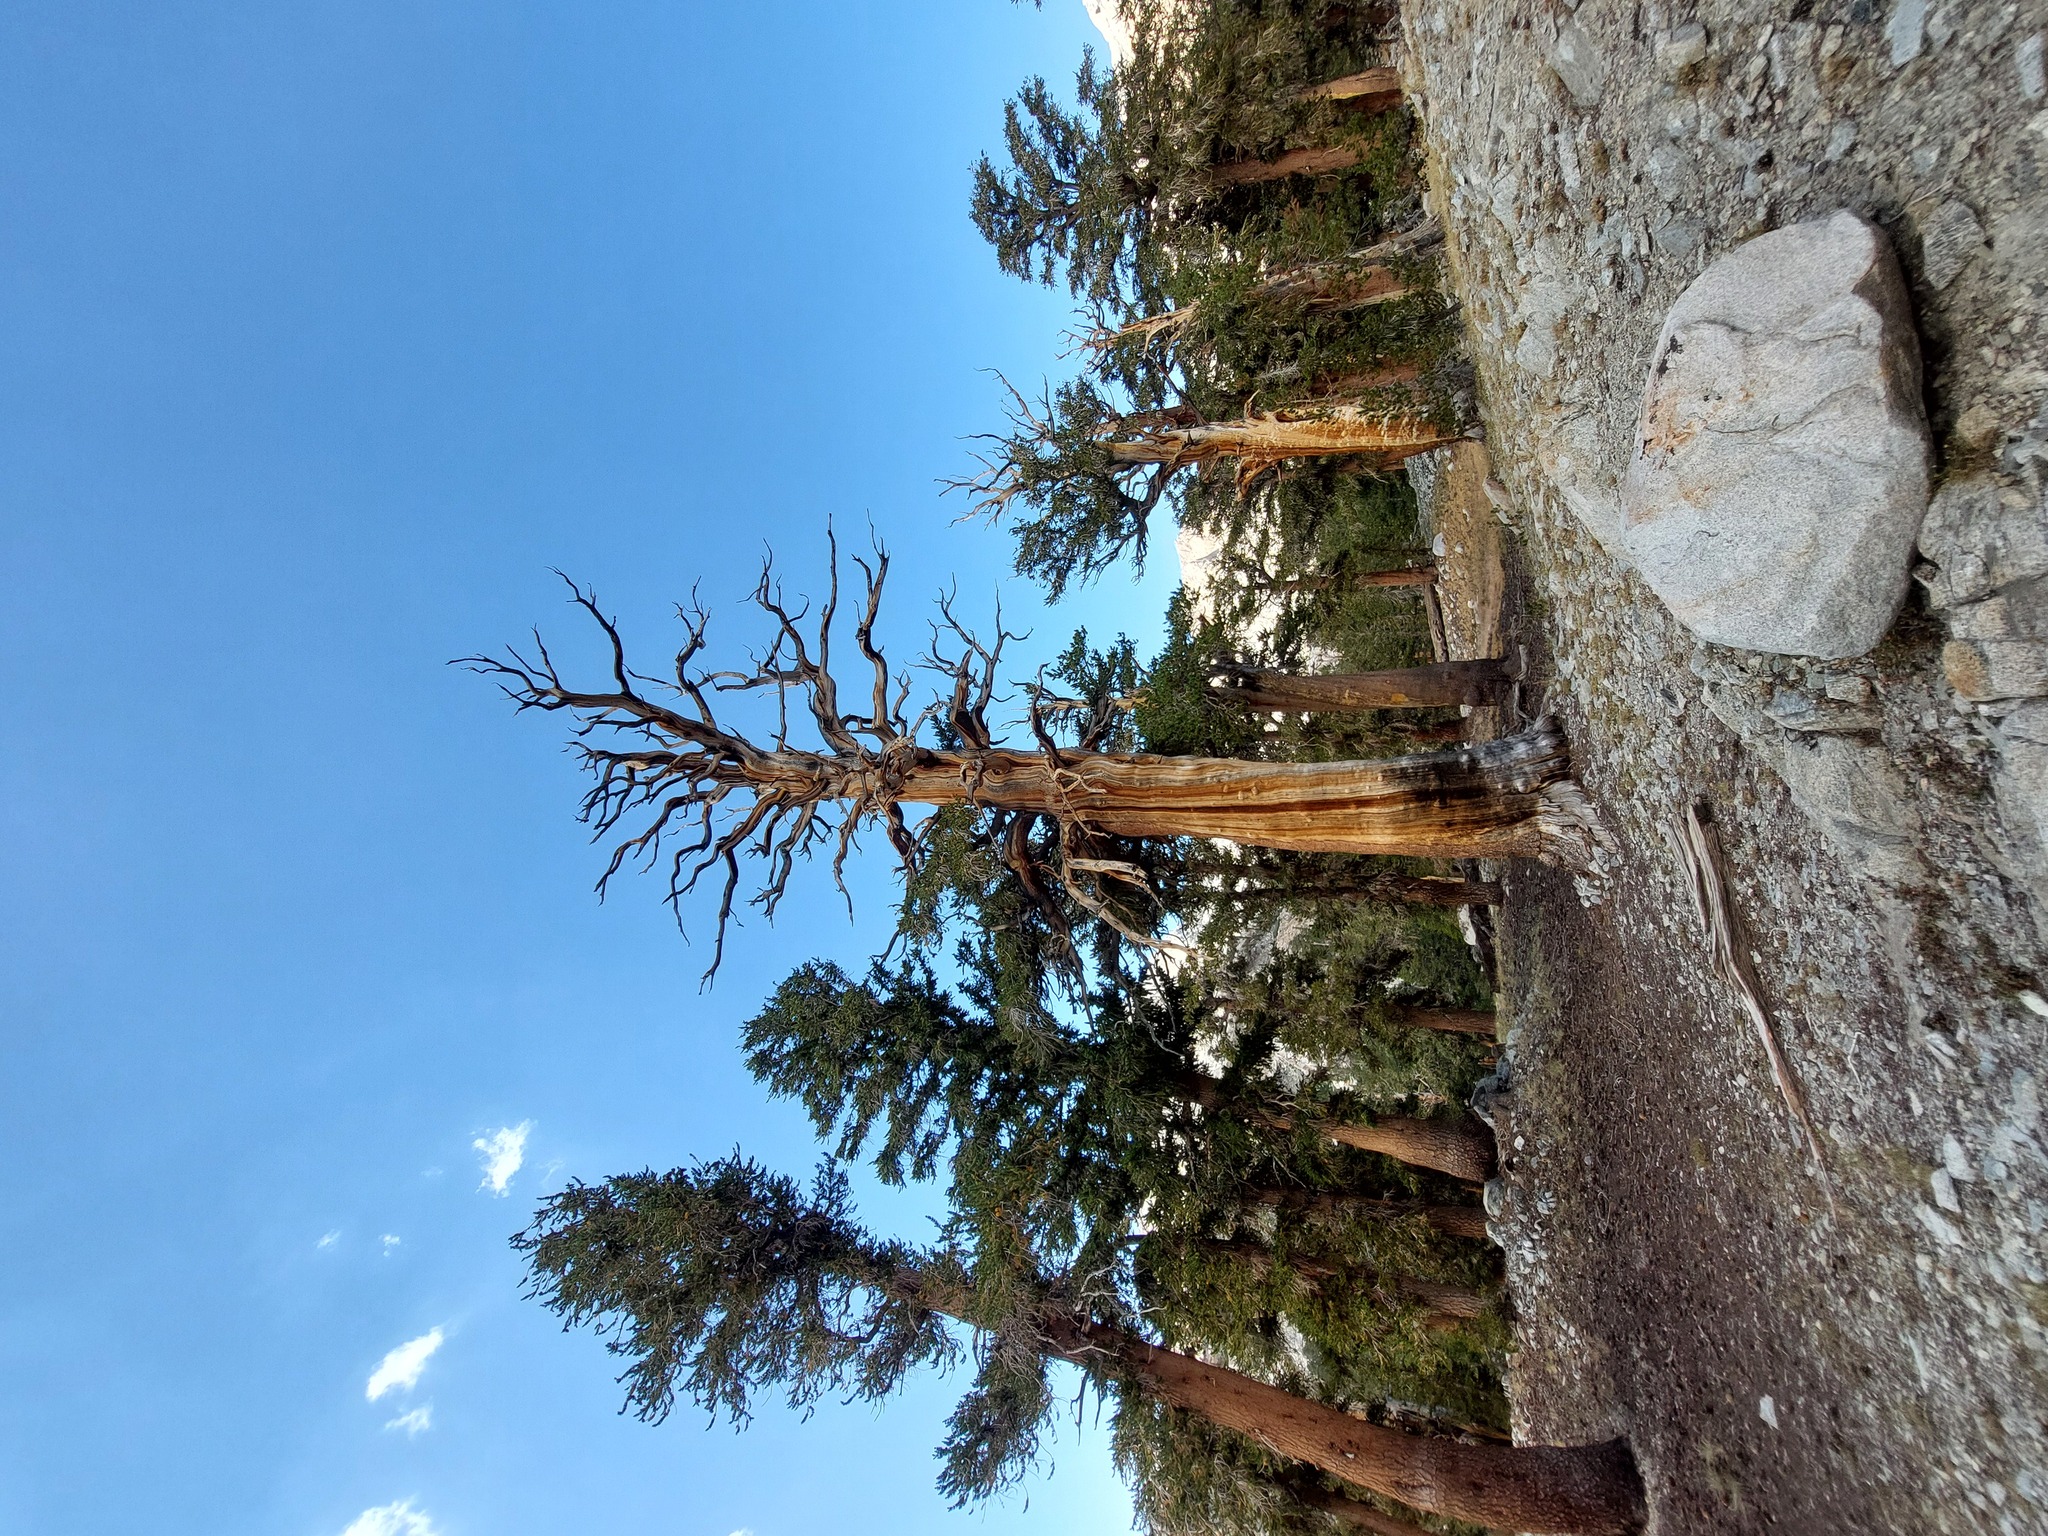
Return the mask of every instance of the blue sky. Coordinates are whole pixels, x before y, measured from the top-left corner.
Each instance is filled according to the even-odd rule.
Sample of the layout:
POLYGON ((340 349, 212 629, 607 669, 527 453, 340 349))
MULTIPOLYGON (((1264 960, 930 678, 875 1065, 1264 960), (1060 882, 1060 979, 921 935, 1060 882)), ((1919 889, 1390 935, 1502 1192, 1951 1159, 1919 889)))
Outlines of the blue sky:
MULTIPOLYGON (((869 515, 896 553, 893 635, 917 644, 930 595, 957 575, 967 611, 984 615, 1005 573, 1005 543, 935 494, 1001 407, 990 366, 1027 381, 1056 366, 1064 305, 1002 277, 966 219, 967 170, 1023 76, 1070 73, 1089 34, 1078 3, 1038 13, 994 0, 841 0, 773 6, 348 0, 171 4, 0 4, 0 785, 0 1150, 13 1177, 0 1272, 0 1532, 235 1536, 493 1536, 609 1530, 693 1535, 1128 1529, 1100 1431, 1063 1439, 1055 1475, 991 1513, 949 1514, 931 1489, 948 1385, 926 1381, 882 1412, 828 1405, 805 1424, 770 1403, 743 1437, 684 1412, 659 1429, 619 1417, 611 1361, 523 1300, 506 1238, 559 1182, 745 1147, 795 1171, 816 1155, 798 1115, 764 1101, 736 1062, 734 1025, 800 959, 870 954, 887 917, 889 866, 875 850, 856 873, 856 922, 813 870, 775 928, 747 925, 711 995, 646 880, 594 901, 598 859, 570 814, 580 785, 554 722, 520 719, 446 660, 545 625, 579 655, 551 566, 588 580, 649 651, 672 640, 667 607, 699 582, 733 649, 757 636, 741 604, 766 544, 799 587, 818 572, 825 515, 856 531, 869 515)), ((1168 570, 1043 614, 1013 581, 1003 598, 1049 651, 1078 623, 1156 636, 1168 570)), ((871 1203, 877 1223, 915 1229, 915 1198, 871 1203)))

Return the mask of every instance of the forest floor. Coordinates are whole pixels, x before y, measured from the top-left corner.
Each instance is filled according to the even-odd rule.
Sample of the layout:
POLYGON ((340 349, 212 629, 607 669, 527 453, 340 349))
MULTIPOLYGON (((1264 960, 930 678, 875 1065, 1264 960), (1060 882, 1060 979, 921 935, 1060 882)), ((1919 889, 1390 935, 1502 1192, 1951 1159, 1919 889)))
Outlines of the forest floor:
MULTIPOLYGON (((1559 1443, 1627 1435, 1642 1464, 1659 1533, 2048 1531, 2048 1161, 2039 1098, 2048 1063, 2048 961, 2039 912, 2048 872, 2031 829, 1997 794, 1998 720, 1955 699, 1940 671, 1941 627, 1916 594, 1892 635, 1866 658, 1823 666, 1700 645, 1596 536, 1629 448, 1645 371, 1665 310, 1706 262, 1759 231, 1850 206, 1892 233, 1921 316, 1938 473, 2008 473, 2047 432, 2048 121, 2013 62, 2040 9, 1983 3, 1699 7, 1704 55, 1667 31, 1696 13, 1596 0, 1568 9, 1406 0, 1407 68, 1473 355, 1485 438, 1428 474, 1453 655, 1528 654, 1522 713, 1556 712, 1617 853, 1597 886, 1544 867, 1508 868, 1498 939, 1511 1087, 1494 1108, 1505 1168, 1491 1201, 1521 1323, 1509 1384, 1518 1438, 1559 1443), (1766 1003, 1819 1130, 1824 1177, 1794 1132, 1751 1022, 1714 971, 1669 829, 1700 801, 1712 808, 1766 1003), (1778 723, 1786 700, 1863 711, 1863 730, 1830 738, 1838 773, 1793 797, 1783 771, 1809 744, 1778 723)), ((1515 728, 1507 711, 1473 721, 1479 736, 1515 728)))

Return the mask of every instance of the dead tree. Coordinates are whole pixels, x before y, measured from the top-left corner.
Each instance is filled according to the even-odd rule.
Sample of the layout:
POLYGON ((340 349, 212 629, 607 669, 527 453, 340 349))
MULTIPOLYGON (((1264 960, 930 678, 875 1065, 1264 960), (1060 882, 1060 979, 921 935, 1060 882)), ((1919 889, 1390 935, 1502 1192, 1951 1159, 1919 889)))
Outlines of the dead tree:
POLYGON ((1049 867, 1029 873, 1061 882, 1075 901, 1140 943, 1152 942, 1116 912, 1131 900, 1152 898, 1124 840, 1197 837, 1270 848, 1437 858, 1535 857, 1582 869, 1595 860, 1601 834, 1575 782, 1562 734, 1547 719, 1523 735, 1453 751, 1382 760, 1284 763, 1098 751, 1115 716, 1084 723, 1073 747, 1055 742, 1032 692, 1031 747, 998 746, 989 714, 1006 634, 985 646, 959 624, 943 601, 928 662, 951 686, 909 716, 910 677, 892 672, 874 636, 889 559, 859 560, 866 592, 852 635, 869 680, 859 709, 843 705, 831 655, 840 596, 835 545, 828 593, 810 639, 766 571, 753 597, 773 622, 773 642, 748 671, 702 671, 708 615, 698 606, 682 612, 687 634, 666 679, 631 671, 620 632, 587 591, 571 589, 610 646, 610 680, 591 690, 571 686, 538 636, 534 653, 464 658, 471 668, 497 679, 518 708, 575 716, 574 741, 594 782, 581 808, 596 837, 617 836, 599 891, 631 860, 665 864, 676 907, 707 873, 721 872, 715 972, 746 859, 766 866, 754 903, 772 918, 797 860, 829 846, 836 880, 861 826, 879 821, 905 867, 916 867, 922 845, 903 807, 966 805, 990 816, 993 843, 1030 856, 1016 825, 1049 822, 1058 834, 1049 867), (766 741, 755 740, 719 719, 716 695, 757 689, 776 696, 779 725, 766 741), (791 696, 809 716, 813 742, 791 740, 791 696))

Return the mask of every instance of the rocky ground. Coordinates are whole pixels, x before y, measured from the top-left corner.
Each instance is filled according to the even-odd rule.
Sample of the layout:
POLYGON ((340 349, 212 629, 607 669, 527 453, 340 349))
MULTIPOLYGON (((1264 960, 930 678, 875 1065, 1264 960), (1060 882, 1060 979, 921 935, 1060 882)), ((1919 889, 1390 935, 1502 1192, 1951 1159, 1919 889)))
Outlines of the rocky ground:
POLYGON ((1511 1386, 1519 1434, 1558 1442, 1627 1434, 1644 1464, 1656 1531, 2048 1531, 2048 1157, 2039 1096, 2048 1064, 2048 872, 2039 817, 2048 812, 2048 540, 2042 481, 2048 453, 2048 134, 2038 3, 1528 6, 1408 1, 1402 6, 1408 71, 1475 365, 1486 441, 1434 479, 1453 654, 1529 654, 1523 712, 1557 711, 1618 852, 1598 888, 1545 869, 1511 869, 1499 936, 1511 1085, 1494 1110, 1508 1164, 1490 1198, 1524 1324, 1511 1386), (1629 563, 1616 501, 1663 315, 1705 264, 1757 233, 1843 208, 1887 230, 1906 273, 1923 352, 1937 491, 1908 608, 1874 651, 1818 664, 1707 645, 1675 621, 1629 563), (1822 1173, 1794 1134, 1752 1024, 1711 960, 1669 830, 1693 802, 1711 809, 1764 1000, 1819 1128, 1822 1173))

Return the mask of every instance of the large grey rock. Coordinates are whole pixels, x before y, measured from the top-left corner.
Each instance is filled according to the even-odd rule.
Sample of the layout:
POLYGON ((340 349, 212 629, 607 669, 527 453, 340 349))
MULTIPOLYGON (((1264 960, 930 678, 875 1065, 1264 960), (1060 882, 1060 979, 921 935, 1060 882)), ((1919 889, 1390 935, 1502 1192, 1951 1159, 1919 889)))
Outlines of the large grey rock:
POLYGON ((1927 508, 1928 431, 1920 398, 1920 363, 1905 285, 1884 234, 1849 212, 1764 234, 1720 258, 1686 289, 1667 316, 1654 357, 1633 453, 1621 485, 1622 542, 1641 575, 1681 622, 1707 641, 1754 650, 1828 658, 1858 656, 1875 644, 1892 622, 1906 590, 1914 539, 1927 508))

